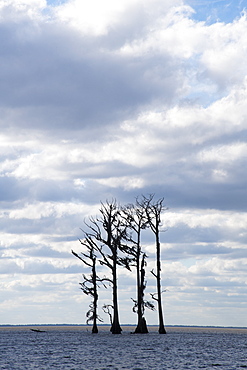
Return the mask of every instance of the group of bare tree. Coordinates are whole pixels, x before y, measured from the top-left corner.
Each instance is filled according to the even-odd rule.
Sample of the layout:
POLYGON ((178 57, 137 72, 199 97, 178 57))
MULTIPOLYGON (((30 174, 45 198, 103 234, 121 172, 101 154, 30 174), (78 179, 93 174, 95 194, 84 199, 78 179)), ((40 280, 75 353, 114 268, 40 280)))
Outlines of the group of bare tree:
POLYGON ((147 255, 143 252, 141 242, 142 231, 149 228, 155 236, 156 256, 156 269, 151 271, 156 280, 157 286, 157 291, 151 294, 152 299, 157 302, 159 322, 159 334, 166 334, 163 316, 162 304, 161 273, 161 257, 160 244, 161 214, 166 209, 163 204, 163 198, 156 200, 153 194, 137 198, 135 204, 129 204, 126 206, 119 206, 115 200, 106 202, 101 204, 100 212, 98 217, 91 217, 85 223, 83 231, 85 237, 79 241, 85 250, 79 255, 72 250, 73 255, 80 259, 91 270, 89 275, 83 275, 83 282, 80 283, 82 291, 87 295, 91 296, 92 300, 89 311, 87 313, 87 323, 93 322, 92 333, 98 333, 97 321, 102 321, 97 312, 98 302, 98 288, 102 285, 106 288, 109 284, 112 288, 112 304, 103 306, 104 311, 110 315, 111 323, 111 332, 114 334, 120 334, 122 330, 119 322, 118 301, 117 276, 117 267, 122 266, 129 270, 136 268, 137 296, 134 300, 134 311, 137 312, 138 320, 135 333, 148 333, 147 325, 144 315, 145 308, 156 309, 152 302, 145 300, 144 293, 146 287, 145 274, 146 261, 147 255), (105 266, 110 272, 109 277, 99 277, 97 273, 97 265, 105 266))

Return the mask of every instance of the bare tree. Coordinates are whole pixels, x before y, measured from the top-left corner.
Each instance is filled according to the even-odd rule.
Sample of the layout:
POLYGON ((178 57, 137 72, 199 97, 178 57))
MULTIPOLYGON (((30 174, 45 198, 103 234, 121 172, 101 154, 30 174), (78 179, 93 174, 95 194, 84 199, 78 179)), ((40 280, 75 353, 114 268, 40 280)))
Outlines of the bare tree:
POLYGON ((90 221, 87 225, 89 231, 86 234, 94 244, 95 249, 97 250, 101 257, 99 261, 101 265, 103 265, 110 269, 111 275, 111 279, 108 279, 112 286, 112 290, 113 296, 112 300, 113 310, 113 318, 111 328, 111 332, 114 334, 120 334, 122 330, 119 321, 118 300, 117 277, 117 265, 120 265, 130 269, 130 258, 121 252, 125 253, 127 246, 122 243, 126 236, 127 228, 123 222, 120 214, 120 210, 115 200, 109 202, 108 200, 105 204, 101 203, 100 216, 95 219, 90 217, 90 221))
POLYGON ((85 265, 91 268, 91 274, 89 277, 83 274, 84 281, 81 283, 79 283, 84 294, 91 296, 93 300, 89 307, 90 308, 86 315, 87 317, 87 324, 93 320, 92 333, 98 333, 97 320, 104 321, 97 315, 98 291, 98 283, 103 283, 104 279, 100 279, 97 275, 96 270, 96 257, 95 252, 94 243, 91 242, 90 238, 86 238, 85 240, 80 240, 80 243, 87 248, 87 253, 81 253, 81 256, 72 250, 72 254, 82 261, 85 265))
POLYGON ((159 334, 166 334, 166 330, 164 324, 162 305, 162 300, 161 277, 161 256, 160 237, 161 217, 161 213, 168 209, 163 204, 165 198, 161 198, 157 200, 154 199, 154 194, 152 194, 147 197, 143 195, 140 203, 145 210, 146 215, 150 229, 154 233, 155 237, 156 247, 156 271, 152 270, 151 272, 156 279, 157 287, 157 298, 156 294, 152 294, 152 298, 156 300, 158 305, 159 325, 159 334))
POLYGON ((133 262, 136 267, 137 287, 137 299, 132 299, 134 302, 134 306, 133 311, 137 313, 138 317, 138 321, 137 326, 134 333, 148 333, 147 325, 144 315, 145 306, 153 310, 154 308, 152 303, 144 300, 144 291, 146 287, 145 274, 146 258, 146 254, 142 252, 141 245, 141 234, 142 230, 148 228, 148 221, 145 210, 139 202, 137 197, 136 205, 128 205, 122 209, 122 216, 125 220, 130 230, 129 234, 127 234, 128 240, 134 246, 127 251, 133 256, 133 262))

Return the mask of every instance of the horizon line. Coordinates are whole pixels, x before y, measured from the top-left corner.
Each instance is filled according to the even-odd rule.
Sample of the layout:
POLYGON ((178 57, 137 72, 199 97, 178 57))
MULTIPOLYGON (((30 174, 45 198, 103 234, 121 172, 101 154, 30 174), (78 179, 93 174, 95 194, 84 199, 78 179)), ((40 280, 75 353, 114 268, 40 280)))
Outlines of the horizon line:
MULTIPOLYGON (((180 328, 178 327, 187 328, 185 327, 192 328, 227 328, 232 329, 247 329, 247 327, 243 326, 230 326, 210 325, 193 325, 173 324, 175 325, 168 324, 170 325, 165 325, 165 327, 169 327, 180 328)), ((77 326, 90 327, 93 325, 81 324, 67 324, 63 323, 65 324, 0 324, 0 327, 19 327, 40 326, 48 326, 52 327, 65 326, 77 326)), ((112 325, 110 324, 98 324, 99 327, 109 327, 112 325)), ((125 326, 134 327, 137 325, 135 324, 121 324, 121 326, 125 326)), ((155 324, 149 324, 148 327, 159 327, 159 325, 155 324)))

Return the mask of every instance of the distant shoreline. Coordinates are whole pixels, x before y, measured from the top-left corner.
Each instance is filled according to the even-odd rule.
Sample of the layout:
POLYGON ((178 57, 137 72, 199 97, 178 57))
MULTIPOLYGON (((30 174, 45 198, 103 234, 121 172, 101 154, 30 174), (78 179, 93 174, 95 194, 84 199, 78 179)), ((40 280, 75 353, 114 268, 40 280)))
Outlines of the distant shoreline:
MULTIPOLYGON (((0 330, 4 330, 8 329, 12 330, 16 329, 17 330, 30 330, 33 328, 37 328, 41 330, 74 330, 91 331, 91 326, 84 324, 0 324, 0 330)), ((231 326, 227 327, 221 326, 209 326, 187 325, 166 325, 167 331, 173 332, 177 330, 180 331, 211 331, 209 332, 216 331, 228 331, 226 332, 232 331, 245 332, 247 329, 247 327, 235 327, 231 326)), ((124 332, 133 331, 131 330, 137 326, 133 324, 123 324, 121 326, 124 332)), ((98 325, 99 331, 106 332, 104 331, 109 331, 110 326, 109 324, 101 325, 98 325)), ((149 332, 156 332, 159 325, 148 325, 149 332)))

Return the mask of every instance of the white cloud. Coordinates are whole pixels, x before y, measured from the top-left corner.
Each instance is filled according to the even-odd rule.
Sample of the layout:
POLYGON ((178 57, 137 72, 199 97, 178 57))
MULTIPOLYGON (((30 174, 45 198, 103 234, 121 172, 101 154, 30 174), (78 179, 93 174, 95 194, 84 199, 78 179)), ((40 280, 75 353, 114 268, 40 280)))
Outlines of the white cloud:
POLYGON ((215 227, 220 228, 223 230, 229 230, 229 228, 235 230, 244 230, 247 218, 247 214, 244 212, 239 213, 231 211, 218 211, 214 209, 205 209, 201 210, 197 209, 187 211, 186 210, 173 212, 168 210, 164 213, 162 218, 164 227, 172 228, 181 223, 186 225, 192 228, 200 227, 205 228, 211 228, 215 227))
POLYGON ((199 153, 199 158, 200 156, 202 162, 209 162, 213 161, 225 164, 240 160, 244 157, 246 157, 247 155, 247 145, 246 143, 236 142, 238 143, 233 143, 229 145, 219 145, 214 147, 210 149, 207 149, 199 153))
POLYGON ((119 17, 130 4, 134 5, 136 1, 125 1, 125 3, 121 1, 116 2, 111 0, 107 0, 102 2, 95 0, 89 2, 76 0, 72 0, 64 4, 57 8, 56 13, 57 17, 64 22, 68 23, 77 28, 81 31, 86 34, 91 33, 94 35, 100 35, 105 34, 108 30, 108 28, 114 26, 114 23, 118 23, 119 17))
POLYGON ((175 6, 176 4, 166 12, 155 22, 151 29, 147 29, 143 38, 133 40, 132 43, 126 43, 120 50, 123 55, 143 56, 147 57, 151 54, 156 55, 168 54, 173 57, 186 59, 192 57, 195 52, 199 54, 202 50, 201 40, 205 38, 203 23, 196 24, 190 17, 193 13, 193 9, 187 6, 175 6), (184 42, 185 38, 187 42, 184 42))
POLYGON ((32 13, 35 9, 41 9, 45 8, 47 4, 46 1, 47 0, 1 0, 0 9, 2 9, 12 7, 20 11, 26 12, 27 11, 32 13))
POLYGON ((103 3, 96 0, 89 1, 71 0, 63 4, 56 8, 56 15, 60 21, 68 23, 79 30, 84 34, 92 34, 96 36, 108 34, 106 33, 115 28, 120 23, 128 23, 128 19, 133 17, 133 12, 136 18, 138 16, 137 12, 144 17, 148 15, 152 17, 157 14, 159 10, 165 11, 171 4, 175 5, 182 2, 180 1, 173 1, 169 0, 163 1, 158 0, 152 1, 149 0, 144 3, 139 0, 121 0, 117 2, 112 0, 107 0, 103 3))
POLYGON ((244 60, 246 56, 246 51, 244 38, 244 34, 246 31, 246 15, 244 12, 241 18, 229 24, 217 23, 210 26, 210 37, 208 47, 203 53, 202 58, 202 63, 205 67, 209 78, 215 79, 218 84, 222 87, 229 84, 239 83, 246 74, 246 69, 244 64, 244 60))

